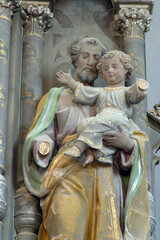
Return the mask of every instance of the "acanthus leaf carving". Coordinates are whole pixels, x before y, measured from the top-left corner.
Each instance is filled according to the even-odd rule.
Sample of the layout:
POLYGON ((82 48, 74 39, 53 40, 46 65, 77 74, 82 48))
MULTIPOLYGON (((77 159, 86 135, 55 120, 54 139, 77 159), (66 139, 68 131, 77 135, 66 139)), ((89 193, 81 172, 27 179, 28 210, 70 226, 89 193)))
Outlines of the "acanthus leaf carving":
POLYGON ((145 32, 148 32, 146 31, 150 30, 150 23, 152 19, 152 17, 147 9, 133 8, 123 8, 115 15, 114 20, 114 27, 117 32, 125 37, 134 36, 138 36, 143 37, 145 32))
POLYGON ((23 20, 23 24, 25 28, 25 34, 35 33, 43 36, 44 31, 46 31, 52 26, 53 22, 53 14, 48 7, 46 7, 42 5, 28 5, 22 9, 21 14, 23 20))
POLYGON ((14 13, 20 10, 21 8, 22 2, 17 0, 13 1, 7 0, 0 0, 0 17, 7 19, 10 21, 11 21, 11 18, 13 14, 14 13))

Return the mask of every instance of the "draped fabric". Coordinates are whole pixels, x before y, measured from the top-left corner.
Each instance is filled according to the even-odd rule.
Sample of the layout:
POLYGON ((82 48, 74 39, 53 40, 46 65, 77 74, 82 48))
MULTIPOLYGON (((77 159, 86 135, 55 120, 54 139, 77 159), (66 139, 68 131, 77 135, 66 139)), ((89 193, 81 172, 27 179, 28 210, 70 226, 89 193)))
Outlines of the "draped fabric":
MULTIPOLYGON (((131 240, 150 239, 149 234, 149 207, 147 186, 146 179, 146 172, 144 146, 145 135, 135 131, 135 138, 138 138, 138 146, 130 178, 124 210, 125 211, 124 220, 124 232, 122 238, 122 232, 120 226, 120 221, 118 214, 115 191, 114 178, 118 178, 119 188, 121 188, 121 180, 114 167, 103 165, 99 163, 95 163, 85 169, 76 161, 68 156, 64 155, 64 152, 59 153, 52 162, 48 170, 48 174, 43 183, 44 188, 50 189, 49 195, 40 201, 44 216, 44 219, 39 232, 39 239, 88 239, 97 239, 95 240, 104 239, 118 239, 131 240), (59 179, 63 174, 63 178, 59 179), (143 151, 139 152, 141 148, 143 151)), ((120 195, 118 201, 122 201, 120 195)))
POLYGON ((29 131, 24 143, 23 147, 22 156, 22 162, 23 160, 22 166, 24 181, 27 188, 33 195, 39 196, 40 194, 40 187, 44 177, 46 173, 46 170, 42 171, 39 169, 33 160, 31 153, 32 143, 35 137, 39 135, 41 133, 49 126, 53 119, 56 111, 58 97, 61 92, 64 88, 54 88, 50 90, 48 94, 43 97, 38 106, 36 115, 30 130, 29 131))
MULTIPOLYGON (((97 162, 85 168, 74 158, 65 155, 64 152, 70 148, 62 149, 52 160, 48 168, 43 171, 38 168, 31 157, 30 150, 33 139, 48 126, 53 119, 56 109, 56 100, 62 89, 58 92, 53 89, 48 97, 45 97, 46 101, 43 99, 38 108, 38 112, 32 129, 28 135, 24 145, 23 156, 23 172, 25 184, 28 190, 33 194, 41 198, 41 206, 43 214, 43 221, 40 227, 39 234, 39 240, 51 240, 55 239, 72 240, 105 240, 103 239, 117 240, 121 239, 128 240, 146 240, 150 239, 149 234, 149 207, 147 186, 146 179, 146 171, 145 144, 147 140, 146 136, 141 131, 133 131, 133 136, 137 142, 136 151, 134 155, 132 170, 130 176, 125 205, 123 210, 124 201, 121 175, 118 169, 113 165, 102 164, 97 162), (43 118, 48 111, 47 120, 43 118), (48 103, 52 102, 55 107, 51 109, 52 104, 48 103)), ((64 142, 74 140, 78 136, 74 135, 65 139, 64 142)))

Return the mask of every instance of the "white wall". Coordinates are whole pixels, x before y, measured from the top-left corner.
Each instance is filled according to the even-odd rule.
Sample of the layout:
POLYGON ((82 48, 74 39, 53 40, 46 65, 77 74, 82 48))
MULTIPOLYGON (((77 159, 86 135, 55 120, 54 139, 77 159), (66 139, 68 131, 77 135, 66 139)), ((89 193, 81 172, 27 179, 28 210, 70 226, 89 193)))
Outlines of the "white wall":
MULTIPOLYGON (((146 76, 147 80, 149 83, 150 87, 148 97, 148 110, 151 110, 156 103, 160 103, 160 0, 155 0, 155 2, 153 12, 153 17, 151 25, 151 29, 146 35, 146 76)), ((155 171, 155 176, 156 197, 155 201, 156 207, 156 217, 157 221, 156 230, 157 240, 159 240, 160 238, 160 190, 159 186, 160 180, 160 164, 156 166, 155 171)))
POLYGON ((150 31, 146 33, 146 73, 147 81, 149 82, 150 86, 148 97, 148 110, 151 110, 156 103, 160 103, 160 0, 155 0, 155 2, 153 12, 153 16, 151 24, 151 29, 150 31))

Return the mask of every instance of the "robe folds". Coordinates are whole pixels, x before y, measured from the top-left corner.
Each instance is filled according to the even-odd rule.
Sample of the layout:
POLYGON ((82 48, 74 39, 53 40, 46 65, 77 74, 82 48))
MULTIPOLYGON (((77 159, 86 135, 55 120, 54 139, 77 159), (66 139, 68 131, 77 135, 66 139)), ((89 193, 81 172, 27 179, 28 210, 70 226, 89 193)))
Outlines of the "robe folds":
POLYGON ((121 154, 121 163, 118 168, 116 164, 110 165, 96 162, 85 168, 82 165, 77 159, 64 154, 64 152, 70 148, 77 137, 76 132, 66 136, 60 141, 58 154, 52 158, 47 168, 42 169, 35 163, 31 153, 32 143, 37 136, 42 134, 51 124, 57 111, 57 103, 60 97, 66 89, 50 89, 50 93, 43 97, 39 104, 34 122, 26 138, 23 148, 22 161, 23 159, 23 175, 26 188, 34 195, 41 198, 41 205, 43 216, 43 221, 40 227, 38 238, 40 240, 53 240, 57 239, 70 240, 118 240, 122 239, 127 240, 150 240, 149 213, 149 209, 148 192, 146 178, 146 169, 145 146, 147 138, 140 130, 134 128, 131 120, 135 146, 130 158, 131 168, 126 197, 124 194, 124 187, 121 170, 127 168, 123 151, 121 154))

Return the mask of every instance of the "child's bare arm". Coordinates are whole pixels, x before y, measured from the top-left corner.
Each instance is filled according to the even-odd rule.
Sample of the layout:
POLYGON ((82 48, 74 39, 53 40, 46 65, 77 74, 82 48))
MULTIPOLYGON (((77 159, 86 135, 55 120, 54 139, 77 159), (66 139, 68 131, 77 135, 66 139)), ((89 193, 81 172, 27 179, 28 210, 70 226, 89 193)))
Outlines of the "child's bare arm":
POLYGON ((71 70, 69 69, 68 73, 65 73, 61 70, 60 70, 56 73, 57 79, 58 81, 64 84, 69 87, 72 91, 76 91, 75 90, 77 86, 77 82, 72 78, 71 74, 71 70))

